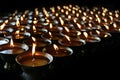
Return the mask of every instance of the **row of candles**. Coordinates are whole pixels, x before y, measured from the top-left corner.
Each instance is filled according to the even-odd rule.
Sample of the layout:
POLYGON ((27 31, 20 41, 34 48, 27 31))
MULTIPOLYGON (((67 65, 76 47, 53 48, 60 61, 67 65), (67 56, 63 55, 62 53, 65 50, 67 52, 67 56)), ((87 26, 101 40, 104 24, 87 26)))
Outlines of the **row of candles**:
POLYGON ((87 43, 93 43, 100 42, 102 38, 104 38, 111 37, 111 33, 118 32, 120 31, 119 22, 119 12, 118 10, 112 11, 106 8, 102 7, 95 7, 91 9, 86 7, 79 7, 78 5, 72 6, 74 5, 69 5, 67 6, 63 6, 51 7, 48 9, 44 7, 42 9, 36 8, 33 10, 26 10, 22 12, 16 11, 7 15, 0 17, 0 37, 1 35, 0 42, 0 54, 5 55, 9 55, 13 54, 18 56, 13 60, 16 60, 18 64, 31 67, 36 67, 45 65, 51 63, 54 57, 62 57, 70 55, 74 52, 70 47, 78 47, 83 45, 87 45, 87 43))

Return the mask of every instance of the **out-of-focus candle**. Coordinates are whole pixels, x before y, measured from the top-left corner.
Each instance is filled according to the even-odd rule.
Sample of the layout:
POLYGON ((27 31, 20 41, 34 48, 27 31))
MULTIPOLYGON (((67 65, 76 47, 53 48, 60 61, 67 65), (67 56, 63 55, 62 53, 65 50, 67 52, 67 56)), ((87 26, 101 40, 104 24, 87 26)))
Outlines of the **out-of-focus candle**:
POLYGON ((68 46, 81 46, 86 44, 85 40, 78 38, 68 37, 70 36, 65 35, 64 38, 63 38, 58 41, 61 45, 68 46))

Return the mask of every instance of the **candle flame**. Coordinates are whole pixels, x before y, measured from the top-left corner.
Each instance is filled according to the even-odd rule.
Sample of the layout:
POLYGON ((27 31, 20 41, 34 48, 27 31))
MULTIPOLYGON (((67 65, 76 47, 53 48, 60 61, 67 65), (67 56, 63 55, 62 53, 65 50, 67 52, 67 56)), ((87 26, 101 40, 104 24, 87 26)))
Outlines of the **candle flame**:
POLYGON ((42 8, 44 13, 46 17, 49 17, 49 15, 46 9, 45 8, 44 6, 43 8, 42 8))
POLYGON ((35 36, 34 38, 33 36, 32 39, 35 43, 36 39, 35 36))
POLYGON ((77 36, 80 36, 81 34, 80 30, 78 33, 77 31, 77 36))
POLYGON ((4 23, 0 26, 0 30, 3 30, 5 26, 5 23, 4 23))
POLYGON ((65 26, 64 28, 67 32, 71 32, 70 31, 68 28, 68 27, 65 26))
POLYGON ((64 25, 64 22, 62 18, 60 16, 59 19, 62 26, 64 25))
POLYGON ((96 32, 99 36, 100 32, 100 31, 96 30, 96 32))
POLYGON ((36 45, 37 44, 33 43, 32 48, 32 56, 36 55, 35 54, 35 51, 36 45))
POLYGON ((16 22, 16 26, 19 27, 20 25, 20 23, 18 19, 16 22))
POLYGON ((49 27, 50 27, 51 30, 53 27, 52 23, 51 22, 49 27))
POLYGON ((88 39, 88 33, 87 32, 83 32, 83 33, 86 39, 87 37, 88 39))
POLYGON ((57 52, 59 48, 58 47, 56 44, 53 44, 54 49, 55 49, 57 52))
POLYGON ((33 29, 33 32, 36 32, 36 28, 33 24, 33 28, 32 26, 33 29))
POLYGON ((13 39, 11 37, 10 42, 10 47, 14 47, 13 39))
POLYGON ((23 21, 23 17, 21 16, 20 20, 23 21))
POLYGON ((81 30, 82 26, 78 23, 76 24, 79 29, 81 30))
POLYGON ((117 24, 115 23, 113 23, 113 27, 116 28, 117 28, 117 24))
POLYGON ((105 25, 105 27, 108 31, 109 30, 109 26, 105 25))
POLYGON ((70 37, 67 35, 65 35, 65 38, 69 41, 70 41, 70 37))

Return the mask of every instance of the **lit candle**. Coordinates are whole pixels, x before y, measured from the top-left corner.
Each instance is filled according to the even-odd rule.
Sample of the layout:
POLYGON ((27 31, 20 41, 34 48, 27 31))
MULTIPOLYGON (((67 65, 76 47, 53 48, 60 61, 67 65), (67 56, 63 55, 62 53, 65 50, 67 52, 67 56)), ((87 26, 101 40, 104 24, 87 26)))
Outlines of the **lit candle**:
POLYGON ((96 36, 94 36, 87 33, 89 32, 84 31, 80 33, 78 33, 78 38, 85 40, 87 42, 93 43, 96 42, 100 42, 101 41, 100 37, 96 36))
POLYGON ((13 73, 11 72, 18 74, 20 71, 21 73, 21 70, 19 66, 20 65, 17 65, 16 61, 15 63, 15 58, 16 56, 25 52, 30 48, 25 44, 17 43, 14 42, 14 44, 12 38, 10 41, 10 45, 9 43, 1 45, 0 48, 0 52, 1 58, 5 64, 3 66, 4 70, 8 72, 9 72, 13 73))
MULTIPOLYGON (((29 51, 25 53, 18 55, 16 58, 17 63, 23 67, 29 67, 30 68, 31 67, 32 68, 45 66, 51 63, 53 59, 53 58, 50 54, 44 53, 37 51, 36 51, 35 47, 36 49, 36 44, 34 43, 33 42, 32 51, 29 51)), ((24 68, 25 73, 26 71, 26 69, 24 68)))
POLYGON ((37 37, 32 37, 29 39, 25 39, 23 42, 29 46, 32 47, 32 44, 33 42, 37 44, 36 45, 38 49, 43 48, 51 44, 52 43, 50 39, 42 38, 44 39, 37 37))
POLYGON ((85 40, 78 38, 68 37, 70 36, 65 35, 64 38, 63 38, 58 41, 61 45, 68 46, 81 46, 86 44, 85 40))
POLYGON ((3 54, 19 54, 24 52, 28 50, 30 48, 25 44, 17 43, 13 43, 13 39, 11 39, 10 42, 10 44, 7 44, 1 45, 0 49, 0 53, 3 54))
POLYGON ((43 48, 43 50, 42 51, 46 53, 50 53, 53 57, 62 57, 69 56, 73 54, 73 50, 71 48, 67 47, 54 44, 52 45, 51 45, 47 47, 43 48))

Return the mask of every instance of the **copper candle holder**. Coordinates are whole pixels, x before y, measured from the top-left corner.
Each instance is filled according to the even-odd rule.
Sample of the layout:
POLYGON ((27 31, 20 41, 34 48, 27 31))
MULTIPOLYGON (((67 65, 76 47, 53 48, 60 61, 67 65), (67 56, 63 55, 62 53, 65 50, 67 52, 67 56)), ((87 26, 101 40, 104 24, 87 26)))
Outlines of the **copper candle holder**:
POLYGON ((23 76, 23 78, 28 80, 29 78, 29 80, 34 79, 39 79, 37 78, 41 79, 45 77, 49 72, 51 63, 52 63, 53 59, 52 55, 51 55, 47 53, 43 53, 39 51, 36 51, 34 57, 31 52, 32 51, 28 51, 24 53, 17 56, 15 60, 16 60, 16 61, 21 67, 23 71, 22 78, 23 76))
POLYGON ((20 65, 17 65, 15 61, 15 57, 19 54, 26 52, 29 48, 26 44, 16 43, 13 44, 15 45, 11 47, 10 44, 7 44, 1 45, 0 50, 0 56, 4 63, 3 67, 4 67, 5 72, 10 73, 16 73, 16 74, 20 72, 21 72, 21 70, 19 66, 20 65))
POLYGON ((42 50, 42 48, 43 48, 53 43, 52 42, 50 39, 44 38, 34 37, 36 41, 33 41, 32 38, 28 39, 26 39, 22 42, 26 44, 31 48, 32 47, 32 43, 35 42, 37 46, 37 50, 42 50))

